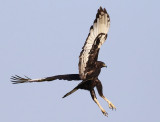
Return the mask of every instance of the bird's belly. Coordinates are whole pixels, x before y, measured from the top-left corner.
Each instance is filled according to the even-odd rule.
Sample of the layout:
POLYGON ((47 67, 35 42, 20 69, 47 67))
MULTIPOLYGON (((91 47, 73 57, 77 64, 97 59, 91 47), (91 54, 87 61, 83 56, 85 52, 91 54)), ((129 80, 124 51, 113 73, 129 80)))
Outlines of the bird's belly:
POLYGON ((88 90, 89 90, 93 89, 96 85, 96 82, 93 80, 88 80, 84 82, 83 83, 79 88, 81 89, 88 90))

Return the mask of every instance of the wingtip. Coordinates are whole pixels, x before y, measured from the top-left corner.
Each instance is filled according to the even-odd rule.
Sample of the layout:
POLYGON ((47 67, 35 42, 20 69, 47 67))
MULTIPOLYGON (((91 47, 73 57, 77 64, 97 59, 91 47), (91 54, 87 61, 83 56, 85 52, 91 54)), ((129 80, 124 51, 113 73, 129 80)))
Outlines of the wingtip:
POLYGON ((107 10, 105 8, 103 9, 100 5, 100 7, 97 12, 96 17, 97 18, 98 18, 100 14, 105 13, 107 13, 108 16, 107 10))
POLYGON ((12 84, 17 84, 22 83, 17 81, 12 80, 11 79, 12 84))
POLYGON ((26 78, 21 77, 17 75, 14 75, 13 77, 12 75, 10 79, 13 85, 14 84, 25 83, 27 82, 32 79, 28 78, 30 77, 24 76, 26 78))
POLYGON ((18 84, 20 83, 12 82, 12 84, 18 84))
POLYGON ((107 12, 106 8, 102 8, 101 5, 98 10, 98 13, 102 12, 107 13, 107 12))
POLYGON ((103 10, 101 6, 100 6, 99 10, 103 10))

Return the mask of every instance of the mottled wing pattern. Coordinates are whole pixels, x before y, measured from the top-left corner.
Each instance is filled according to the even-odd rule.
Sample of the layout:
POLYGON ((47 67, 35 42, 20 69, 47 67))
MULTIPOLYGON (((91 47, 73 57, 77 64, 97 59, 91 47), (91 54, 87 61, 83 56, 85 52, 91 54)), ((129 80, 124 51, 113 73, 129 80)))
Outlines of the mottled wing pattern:
POLYGON ((105 41, 107 37, 107 34, 109 29, 110 23, 110 19, 108 14, 105 8, 103 9, 100 7, 96 16, 96 18, 92 26, 91 26, 89 34, 83 47, 79 57, 79 74, 81 79, 84 80, 86 79, 87 71, 88 73, 89 67, 90 67, 97 61, 98 55, 99 50, 101 46, 105 41))
POLYGON ((23 77, 21 77, 17 75, 11 77, 11 79, 14 85, 15 84, 21 83, 25 83, 30 82, 28 83, 34 82, 38 82, 49 81, 58 80, 56 79, 61 80, 69 80, 67 81, 76 80, 81 80, 79 76, 79 74, 68 74, 66 75, 58 75, 44 78, 34 79, 30 79, 29 77, 25 76, 25 78, 23 77))

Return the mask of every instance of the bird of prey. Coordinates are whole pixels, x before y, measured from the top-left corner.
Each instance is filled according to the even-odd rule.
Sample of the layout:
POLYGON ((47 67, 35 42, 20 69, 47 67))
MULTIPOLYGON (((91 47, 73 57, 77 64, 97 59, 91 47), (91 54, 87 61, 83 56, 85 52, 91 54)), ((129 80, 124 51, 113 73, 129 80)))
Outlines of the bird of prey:
POLYGON ((90 31, 83 47, 79 57, 79 74, 73 74, 59 75, 48 77, 37 79, 30 79, 29 77, 25 76, 26 77, 21 77, 17 75, 11 77, 13 84, 24 83, 40 82, 47 81, 51 81, 59 79, 60 80, 66 80, 70 81, 75 80, 82 80, 76 87, 65 95, 62 97, 64 98, 71 94, 79 89, 81 89, 88 90, 90 93, 93 100, 98 106, 102 112, 105 116, 108 116, 108 114, 102 107, 99 103, 96 97, 95 90, 94 92, 94 87, 96 87, 99 95, 106 101, 108 102, 109 108, 113 109, 117 109, 116 108, 103 94, 102 85, 98 77, 101 71, 101 68, 106 67, 107 67, 104 62, 96 60, 98 59, 98 55, 101 45, 105 42, 110 25, 110 18, 105 8, 103 10, 100 6, 96 15, 96 19, 95 19, 93 24, 90 28, 90 31))

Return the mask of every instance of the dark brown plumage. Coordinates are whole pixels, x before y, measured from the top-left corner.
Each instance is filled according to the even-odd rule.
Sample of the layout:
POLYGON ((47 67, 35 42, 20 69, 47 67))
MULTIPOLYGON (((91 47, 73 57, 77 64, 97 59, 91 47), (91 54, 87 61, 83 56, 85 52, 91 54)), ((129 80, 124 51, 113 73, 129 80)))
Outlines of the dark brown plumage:
POLYGON ((17 75, 11 77, 13 84, 32 82, 37 82, 50 81, 59 79, 60 80, 66 80, 70 81, 75 80, 82 80, 82 82, 80 83, 72 90, 65 95, 64 94, 63 98, 66 97, 79 89, 82 89, 90 91, 91 96, 94 101, 98 106, 101 110, 104 115, 106 116, 108 115, 107 113, 102 107, 99 103, 97 99, 95 94, 94 87, 96 87, 99 94, 104 100, 108 102, 109 106, 109 108, 114 109, 116 109, 114 105, 106 98, 104 97, 103 93, 102 89, 103 91, 102 85, 98 77, 101 71, 101 68, 106 67, 105 63, 101 62, 102 61, 97 61, 98 57, 98 54, 101 46, 105 41, 107 37, 108 30, 110 25, 110 19, 108 14, 105 8, 103 9, 100 7, 96 16, 96 18, 93 24, 90 29, 90 33, 89 33, 85 43, 80 54, 79 59, 79 74, 75 74, 59 75, 49 77, 38 79, 31 79, 25 76, 24 78, 17 75))

